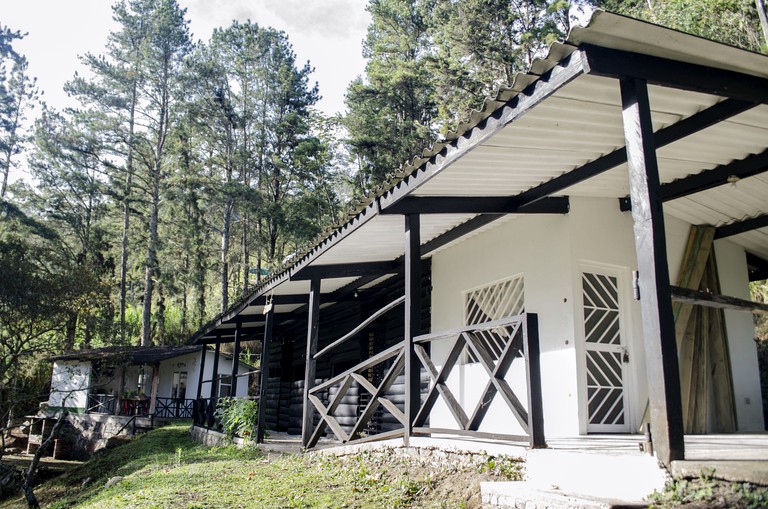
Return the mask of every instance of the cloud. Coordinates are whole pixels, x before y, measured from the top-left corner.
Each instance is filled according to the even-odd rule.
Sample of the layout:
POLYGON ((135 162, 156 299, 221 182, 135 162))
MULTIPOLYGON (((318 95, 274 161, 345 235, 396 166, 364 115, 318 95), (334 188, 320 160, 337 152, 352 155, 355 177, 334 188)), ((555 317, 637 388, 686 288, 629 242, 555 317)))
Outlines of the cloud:
POLYGON ((208 39, 213 27, 227 27, 233 19, 243 22, 249 19, 263 26, 269 26, 285 31, 290 35, 318 36, 328 39, 346 39, 364 34, 370 18, 363 8, 363 0, 180 0, 180 6, 188 8, 188 16, 192 21, 192 28, 196 38, 208 39))
POLYGON ((368 25, 368 17, 366 12, 360 8, 361 0, 260 0, 255 3, 268 10, 283 21, 288 32, 300 31, 307 35, 319 35, 330 38, 346 38, 358 33, 368 25))

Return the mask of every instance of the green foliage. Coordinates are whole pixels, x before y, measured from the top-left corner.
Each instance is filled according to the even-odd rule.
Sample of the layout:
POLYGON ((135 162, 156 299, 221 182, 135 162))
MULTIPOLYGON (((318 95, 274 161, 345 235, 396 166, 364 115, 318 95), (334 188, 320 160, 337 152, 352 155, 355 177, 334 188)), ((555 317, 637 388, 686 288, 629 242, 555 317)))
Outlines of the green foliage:
POLYGON ((219 399, 215 413, 216 418, 220 420, 225 434, 230 437, 238 436, 244 438, 250 438, 256 428, 258 420, 258 401, 240 398, 227 397, 219 399))
POLYGON ((364 55, 369 59, 366 69, 366 79, 357 79, 348 86, 346 102, 348 111, 345 122, 350 134, 350 151, 359 166, 357 180, 361 190, 380 183, 388 173, 394 172, 408 159, 435 139, 434 123, 437 113, 434 85, 424 58, 428 51, 427 21, 429 13, 418 0, 370 0, 367 9, 372 19, 364 45, 364 55))
POLYGON ((511 85, 515 74, 526 70, 536 56, 540 55, 548 45, 566 34, 570 25, 569 10, 571 2, 560 0, 526 0, 510 2, 506 0, 370 0, 367 8, 372 17, 364 47, 364 54, 368 59, 365 78, 358 78, 348 86, 346 102, 348 110, 345 122, 350 134, 350 153, 358 167, 356 183, 360 190, 370 189, 438 139, 438 133, 453 130, 498 87, 511 85))
POLYGON ((766 42, 761 32, 755 0, 698 0, 694 2, 686 0, 656 0, 649 2, 642 0, 601 0, 593 2, 596 6, 615 12, 641 19, 672 28, 754 51, 760 51, 765 48, 766 42))
POLYGON ((655 492, 648 498, 649 504, 649 509, 669 509, 689 504, 699 507, 727 507, 737 509, 757 509, 765 507, 768 502, 768 488, 747 483, 731 483, 714 479, 714 471, 704 471, 695 479, 674 479, 669 481, 662 492, 655 492))
MULTIPOLYGON (((162 507, 171 509, 247 507, 316 508, 344 507, 366 509, 385 507, 420 507, 426 509, 444 509, 458 507, 479 507, 479 482, 500 479, 488 474, 478 474, 473 466, 438 466, 421 463, 418 459, 400 454, 393 450, 339 457, 329 454, 265 455, 256 448, 215 447, 208 448, 192 442, 185 424, 174 424, 149 432, 113 449, 101 451, 90 461, 37 487, 36 492, 43 506, 55 509, 108 507, 116 509, 132 507, 162 507), (115 475, 124 478, 106 490, 105 483, 115 475)), ((0 501, 0 508, 7 509, 25 506, 22 499, 0 501)))

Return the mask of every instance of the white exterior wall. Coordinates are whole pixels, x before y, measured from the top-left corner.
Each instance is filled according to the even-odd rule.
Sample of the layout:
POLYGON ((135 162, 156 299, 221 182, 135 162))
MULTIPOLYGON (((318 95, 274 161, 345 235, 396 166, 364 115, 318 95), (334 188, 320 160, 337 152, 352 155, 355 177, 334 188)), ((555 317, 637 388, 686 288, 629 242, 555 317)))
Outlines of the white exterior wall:
MULTIPOLYGON (((725 310, 725 323, 731 361, 738 430, 743 432, 764 430, 762 398, 756 349, 754 320, 750 313, 729 310, 725 310)), ((722 294, 743 299, 750 300, 748 285, 748 272, 745 252, 742 248, 725 239, 715 241, 715 254, 717 262, 722 294)))
MULTIPOLYGON (((629 398, 627 416, 631 431, 638 431, 648 399, 640 304, 632 299, 631 272, 637 268, 631 213, 621 213, 616 199, 572 198, 569 215, 525 216, 500 220, 496 226, 435 253, 432 258, 432 333, 462 327, 464 314, 463 291, 520 274, 525 278, 525 310, 539 315, 545 432, 550 437, 584 434, 587 430, 586 386, 581 279, 581 271, 602 271, 619 277, 622 337, 630 359, 625 382, 629 398)), ((726 318, 733 369, 740 431, 762 429, 762 410, 752 320, 748 313, 727 312, 726 318)), ((743 250, 728 241, 718 241, 716 248, 723 294, 748 298, 746 263, 743 250)), ((447 383, 467 413, 471 412, 488 379, 480 364, 456 365, 447 383)), ((668 216, 665 220, 670 281, 676 281, 690 228, 689 224, 668 216)), ((521 430, 498 395, 494 400, 480 431, 519 434, 521 430)), ((518 358, 506 378, 518 397, 527 406, 523 363, 518 358)), ((453 417, 439 398, 430 418, 430 427, 457 428, 453 417)), ((433 356, 439 368, 452 343, 445 339, 432 345, 433 356)))
MULTIPOLYGON (((199 361, 200 353, 191 353, 186 355, 165 360, 160 363, 160 379, 158 389, 158 397, 169 398, 173 396, 173 376, 174 372, 187 372, 186 392, 183 398, 192 399, 196 397, 197 379, 192 377, 193 374, 199 361)), ((151 389, 148 386, 147 391, 151 389)), ((147 368, 151 371, 151 367, 147 368)))
MULTIPOLYGON (((196 398, 198 381, 199 381, 199 353, 193 354, 195 359, 189 372, 189 376, 187 386, 187 394, 186 398, 192 399, 196 398)), ((215 351, 208 349, 204 367, 204 376, 203 380, 211 380, 213 373, 213 367, 215 351)), ((232 370, 232 360, 221 354, 219 358, 219 363, 218 367, 219 375, 230 375, 232 370)), ((236 397, 246 397, 248 394, 248 377, 241 376, 238 381, 236 397)), ((211 383, 207 382, 202 384, 201 398, 211 398, 211 383)), ((237 372, 242 375, 253 369, 249 366, 244 366, 241 362, 237 372)), ((191 366, 188 362, 187 366, 191 366)))
POLYGON ((87 407, 87 398, 91 381, 91 361, 54 361, 51 384, 51 391, 48 402, 49 408, 54 409, 66 408, 72 411, 84 412, 87 407))
MULTIPOLYGON (((576 366, 572 331, 573 311, 570 287, 571 269, 565 216, 540 215, 506 220, 501 224, 435 254, 432 259, 432 330, 436 332, 463 326, 464 307, 463 291, 518 274, 524 275, 526 312, 538 312, 542 358, 542 377, 546 433, 551 436, 578 434, 578 410, 575 390, 576 366)), ((479 364, 457 365, 447 383, 467 413, 471 413, 488 378, 479 364)), ((522 430, 498 395, 493 401, 480 431, 520 434, 522 430)), ((512 388, 523 403, 527 406, 524 365, 519 359, 513 363, 507 378, 512 388)), ((430 417, 430 427, 456 428, 453 417, 439 399, 430 417)), ((452 343, 445 340, 432 344, 433 357, 439 368, 452 343)))

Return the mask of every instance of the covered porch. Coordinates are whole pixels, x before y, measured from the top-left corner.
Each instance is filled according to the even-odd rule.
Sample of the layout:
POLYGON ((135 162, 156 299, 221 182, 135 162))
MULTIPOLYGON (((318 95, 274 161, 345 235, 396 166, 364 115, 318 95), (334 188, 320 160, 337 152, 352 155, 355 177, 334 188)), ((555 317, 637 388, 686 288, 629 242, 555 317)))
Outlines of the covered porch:
MULTIPOLYGON (((674 301, 729 309, 723 317, 731 351, 723 360, 735 374, 730 407, 735 429, 763 429, 755 390, 756 358, 749 331, 752 312, 765 312, 768 307, 748 301, 747 281, 768 277, 768 155, 768 58, 635 20, 598 11, 586 27, 574 28, 565 44, 557 44, 509 89, 502 90, 446 141, 410 161, 383 187, 361 202, 348 221, 193 336, 194 344, 217 344, 260 338, 263 346, 258 441, 270 421, 279 427, 285 410, 289 433, 301 434, 303 447, 312 447, 328 432, 344 443, 397 439, 408 445, 449 435, 471 442, 479 440, 514 449, 589 453, 638 455, 643 435, 601 437, 597 425, 621 426, 636 434, 640 423, 650 423, 649 453, 669 469, 682 460, 718 461, 743 454, 738 434, 686 436, 674 301), (712 226, 723 295, 669 284, 679 271, 689 226, 712 226), (595 295, 609 292, 616 305, 591 307, 626 317, 622 334, 632 343, 591 345, 583 323, 588 282, 595 295), (634 360, 635 406, 618 407, 628 389, 611 383, 610 371, 623 371, 634 360), (598 352, 604 379, 593 382, 589 351, 598 352), (482 270, 508 262, 507 272, 482 270), (481 376, 477 391, 466 384, 481 376), (720 458, 704 458, 707 448, 720 458)), ((761 462, 768 440, 757 433, 746 442, 761 462)))

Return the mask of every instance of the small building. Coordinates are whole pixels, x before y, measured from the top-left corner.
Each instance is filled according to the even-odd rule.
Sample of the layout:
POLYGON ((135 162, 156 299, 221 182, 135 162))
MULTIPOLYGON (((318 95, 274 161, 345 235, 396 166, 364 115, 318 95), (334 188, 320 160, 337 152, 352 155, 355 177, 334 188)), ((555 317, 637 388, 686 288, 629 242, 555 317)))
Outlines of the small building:
POLYGON ((210 398, 213 392, 220 397, 227 396, 247 397, 249 375, 254 374, 254 368, 243 362, 236 363, 235 391, 232 390, 233 356, 225 353, 188 345, 163 347, 111 347, 70 352, 53 357, 53 368, 48 406, 49 412, 55 412, 63 408, 74 414, 98 414, 124 416, 143 416, 152 415, 157 418, 192 418, 195 400, 201 397, 210 398))

